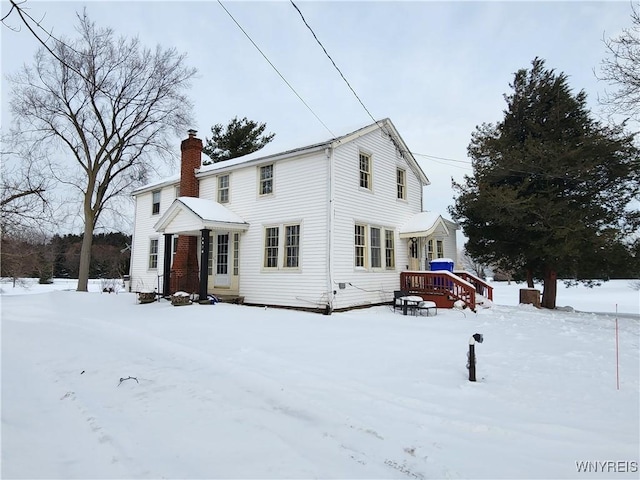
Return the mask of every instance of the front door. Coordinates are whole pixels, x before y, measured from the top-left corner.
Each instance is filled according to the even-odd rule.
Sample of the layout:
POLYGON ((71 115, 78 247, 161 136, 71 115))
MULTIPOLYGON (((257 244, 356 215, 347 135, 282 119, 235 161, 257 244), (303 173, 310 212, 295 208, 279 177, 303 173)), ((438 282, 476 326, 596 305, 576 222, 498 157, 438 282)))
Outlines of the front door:
POLYGON ((230 267, 230 255, 229 242, 230 234, 226 232, 224 233, 217 233, 215 238, 214 247, 215 248, 214 283, 214 287, 230 287, 230 277, 229 273, 230 267))

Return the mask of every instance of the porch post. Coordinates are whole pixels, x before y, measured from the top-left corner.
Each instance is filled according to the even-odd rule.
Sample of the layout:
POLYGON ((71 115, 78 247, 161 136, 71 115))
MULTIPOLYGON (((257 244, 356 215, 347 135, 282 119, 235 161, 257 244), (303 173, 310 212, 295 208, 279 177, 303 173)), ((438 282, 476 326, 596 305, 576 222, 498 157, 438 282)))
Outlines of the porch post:
POLYGON ((207 297, 208 271, 208 262, 210 253, 209 248, 210 229, 201 229, 201 249, 200 272, 200 278, 199 299, 202 303, 207 297))
POLYGON ((170 289, 170 272, 171 268, 172 248, 172 234, 168 234, 164 233, 164 249, 163 272, 163 291, 162 289, 163 296, 167 297, 171 294, 170 289))

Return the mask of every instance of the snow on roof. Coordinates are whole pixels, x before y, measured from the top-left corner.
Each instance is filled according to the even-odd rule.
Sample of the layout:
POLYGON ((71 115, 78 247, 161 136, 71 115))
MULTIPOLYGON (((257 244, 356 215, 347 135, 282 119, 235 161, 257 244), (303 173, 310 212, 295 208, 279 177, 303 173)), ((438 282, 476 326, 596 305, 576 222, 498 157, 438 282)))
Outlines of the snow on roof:
POLYGON ((211 221, 229 223, 246 223, 242 218, 222 205, 214 201, 206 199, 191 197, 179 197, 178 200, 191 210, 204 221, 211 221))
POLYGON ((432 228, 440 216, 441 215, 435 212, 425 211, 426 212, 421 212, 415 215, 399 229, 399 233, 408 233, 426 231, 432 228))

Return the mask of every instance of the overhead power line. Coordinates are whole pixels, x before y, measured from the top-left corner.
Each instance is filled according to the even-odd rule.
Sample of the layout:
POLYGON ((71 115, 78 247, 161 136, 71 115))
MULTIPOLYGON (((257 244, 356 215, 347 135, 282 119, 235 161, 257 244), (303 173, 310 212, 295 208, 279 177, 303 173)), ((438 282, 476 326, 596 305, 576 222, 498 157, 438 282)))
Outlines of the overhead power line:
POLYGON ((359 97, 335 62, 326 49, 322 43, 318 38, 314 31, 308 23, 297 5, 291 0, 290 1, 291 3, 296 10, 299 14, 302 20, 324 52, 340 75, 348 87, 372 120, 376 123, 378 123, 359 97))
POLYGON ((218 2, 228 15, 254 46, 285 83, 306 107, 333 137, 337 137, 319 117, 307 103, 269 59, 244 29, 223 4, 221 0, 218 0, 218 2))

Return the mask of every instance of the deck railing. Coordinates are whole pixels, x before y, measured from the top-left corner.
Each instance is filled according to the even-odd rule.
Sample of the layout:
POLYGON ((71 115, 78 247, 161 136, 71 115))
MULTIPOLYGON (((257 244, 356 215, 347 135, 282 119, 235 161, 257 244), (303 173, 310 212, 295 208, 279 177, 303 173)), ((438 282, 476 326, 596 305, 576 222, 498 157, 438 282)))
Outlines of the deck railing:
POLYGON ((466 271, 455 270, 454 273, 455 275, 472 284, 475 288, 477 294, 482 296, 490 300, 493 300, 493 287, 486 282, 480 278, 466 271))
POLYGON ((463 301, 467 307, 474 311, 476 310, 476 289, 472 284, 452 273, 447 271, 406 271, 400 273, 400 286, 402 290, 414 294, 424 296, 434 295, 447 297, 447 301, 453 302, 459 300, 463 301))

